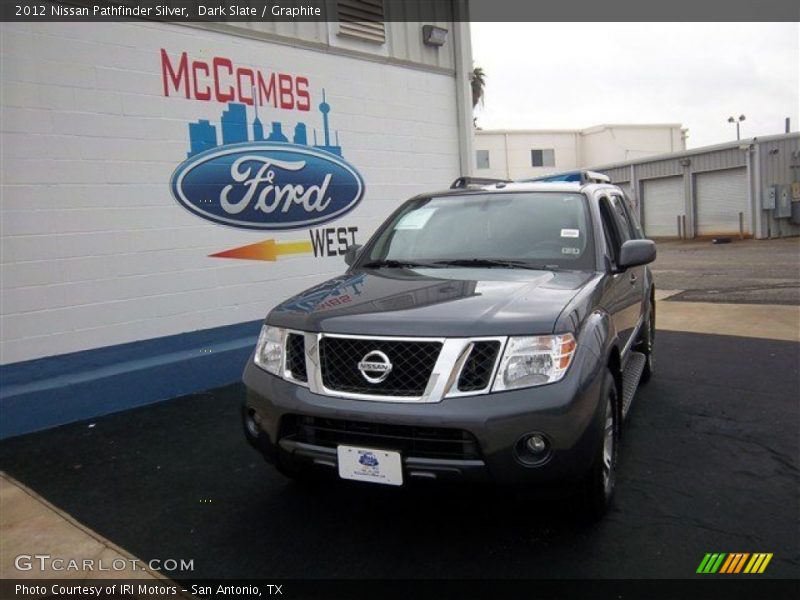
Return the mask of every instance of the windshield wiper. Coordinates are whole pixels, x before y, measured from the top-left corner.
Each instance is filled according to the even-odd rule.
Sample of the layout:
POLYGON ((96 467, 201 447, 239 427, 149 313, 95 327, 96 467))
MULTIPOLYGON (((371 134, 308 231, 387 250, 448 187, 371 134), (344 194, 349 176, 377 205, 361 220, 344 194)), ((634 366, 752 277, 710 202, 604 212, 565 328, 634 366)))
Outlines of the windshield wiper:
POLYGON ((434 264, 407 260, 385 259, 381 260, 375 260, 359 265, 363 268, 402 268, 425 267, 429 267, 436 266, 434 264))
POLYGON ((536 270, 540 268, 526 261, 509 259, 494 259, 472 258, 470 259, 453 259, 436 261, 435 264, 449 266, 478 267, 490 267, 513 268, 519 268, 536 270))

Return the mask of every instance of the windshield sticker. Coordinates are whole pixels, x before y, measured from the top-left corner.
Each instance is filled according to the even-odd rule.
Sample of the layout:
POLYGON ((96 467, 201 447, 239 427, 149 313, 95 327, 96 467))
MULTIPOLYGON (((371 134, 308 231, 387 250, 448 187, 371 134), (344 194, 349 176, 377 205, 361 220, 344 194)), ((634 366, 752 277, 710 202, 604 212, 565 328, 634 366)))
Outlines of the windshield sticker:
POLYGON ((561 237, 564 238, 578 238, 579 236, 579 230, 577 229, 561 229, 561 237))
POLYGON ((415 230, 423 228, 437 209, 435 208, 422 208, 404 216, 398 223, 395 228, 399 230, 415 230))
POLYGON ((577 255, 579 255, 582 251, 578 248, 568 247, 562 247, 562 254, 577 255))

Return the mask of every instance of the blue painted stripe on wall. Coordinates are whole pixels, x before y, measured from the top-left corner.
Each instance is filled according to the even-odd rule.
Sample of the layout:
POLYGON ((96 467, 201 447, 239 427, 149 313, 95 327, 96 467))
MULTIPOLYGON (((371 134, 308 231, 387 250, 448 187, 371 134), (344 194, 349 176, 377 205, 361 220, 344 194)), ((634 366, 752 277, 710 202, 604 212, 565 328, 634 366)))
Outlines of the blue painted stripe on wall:
POLYGON ((256 341, 261 321, 252 321, 234 325, 158 338, 0 366, 0 439, 116 412, 231 383, 238 381, 256 341))

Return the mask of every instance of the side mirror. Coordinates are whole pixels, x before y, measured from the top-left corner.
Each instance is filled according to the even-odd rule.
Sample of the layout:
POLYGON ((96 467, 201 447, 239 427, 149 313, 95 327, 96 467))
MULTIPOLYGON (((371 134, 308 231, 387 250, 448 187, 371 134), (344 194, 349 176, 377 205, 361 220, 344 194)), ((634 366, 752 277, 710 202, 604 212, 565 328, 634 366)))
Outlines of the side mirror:
POLYGON ((621 269, 643 265, 651 263, 656 259, 656 245, 652 240, 640 239, 638 240, 631 240, 624 242, 620 250, 619 267, 621 269))
POLYGON ((344 255, 345 262, 348 266, 352 266, 354 262, 355 262, 362 245, 358 244, 354 244, 346 248, 344 255))

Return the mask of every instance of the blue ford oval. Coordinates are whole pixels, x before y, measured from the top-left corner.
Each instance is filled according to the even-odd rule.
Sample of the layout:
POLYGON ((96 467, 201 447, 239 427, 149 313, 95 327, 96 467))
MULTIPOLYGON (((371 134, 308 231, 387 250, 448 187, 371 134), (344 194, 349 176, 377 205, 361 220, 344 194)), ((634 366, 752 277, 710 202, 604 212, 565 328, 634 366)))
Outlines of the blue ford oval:
POLYGON ((178 166, 171 178, 171 190, 176 200, 195 215, 219 224, 251 230, 279 230, 303 228, 331 221, 351 211, 363 197, 364 183, 359 173, 341 157, 312 147, 286 143, 250 142, 212 149, 193 156, 178 166))

